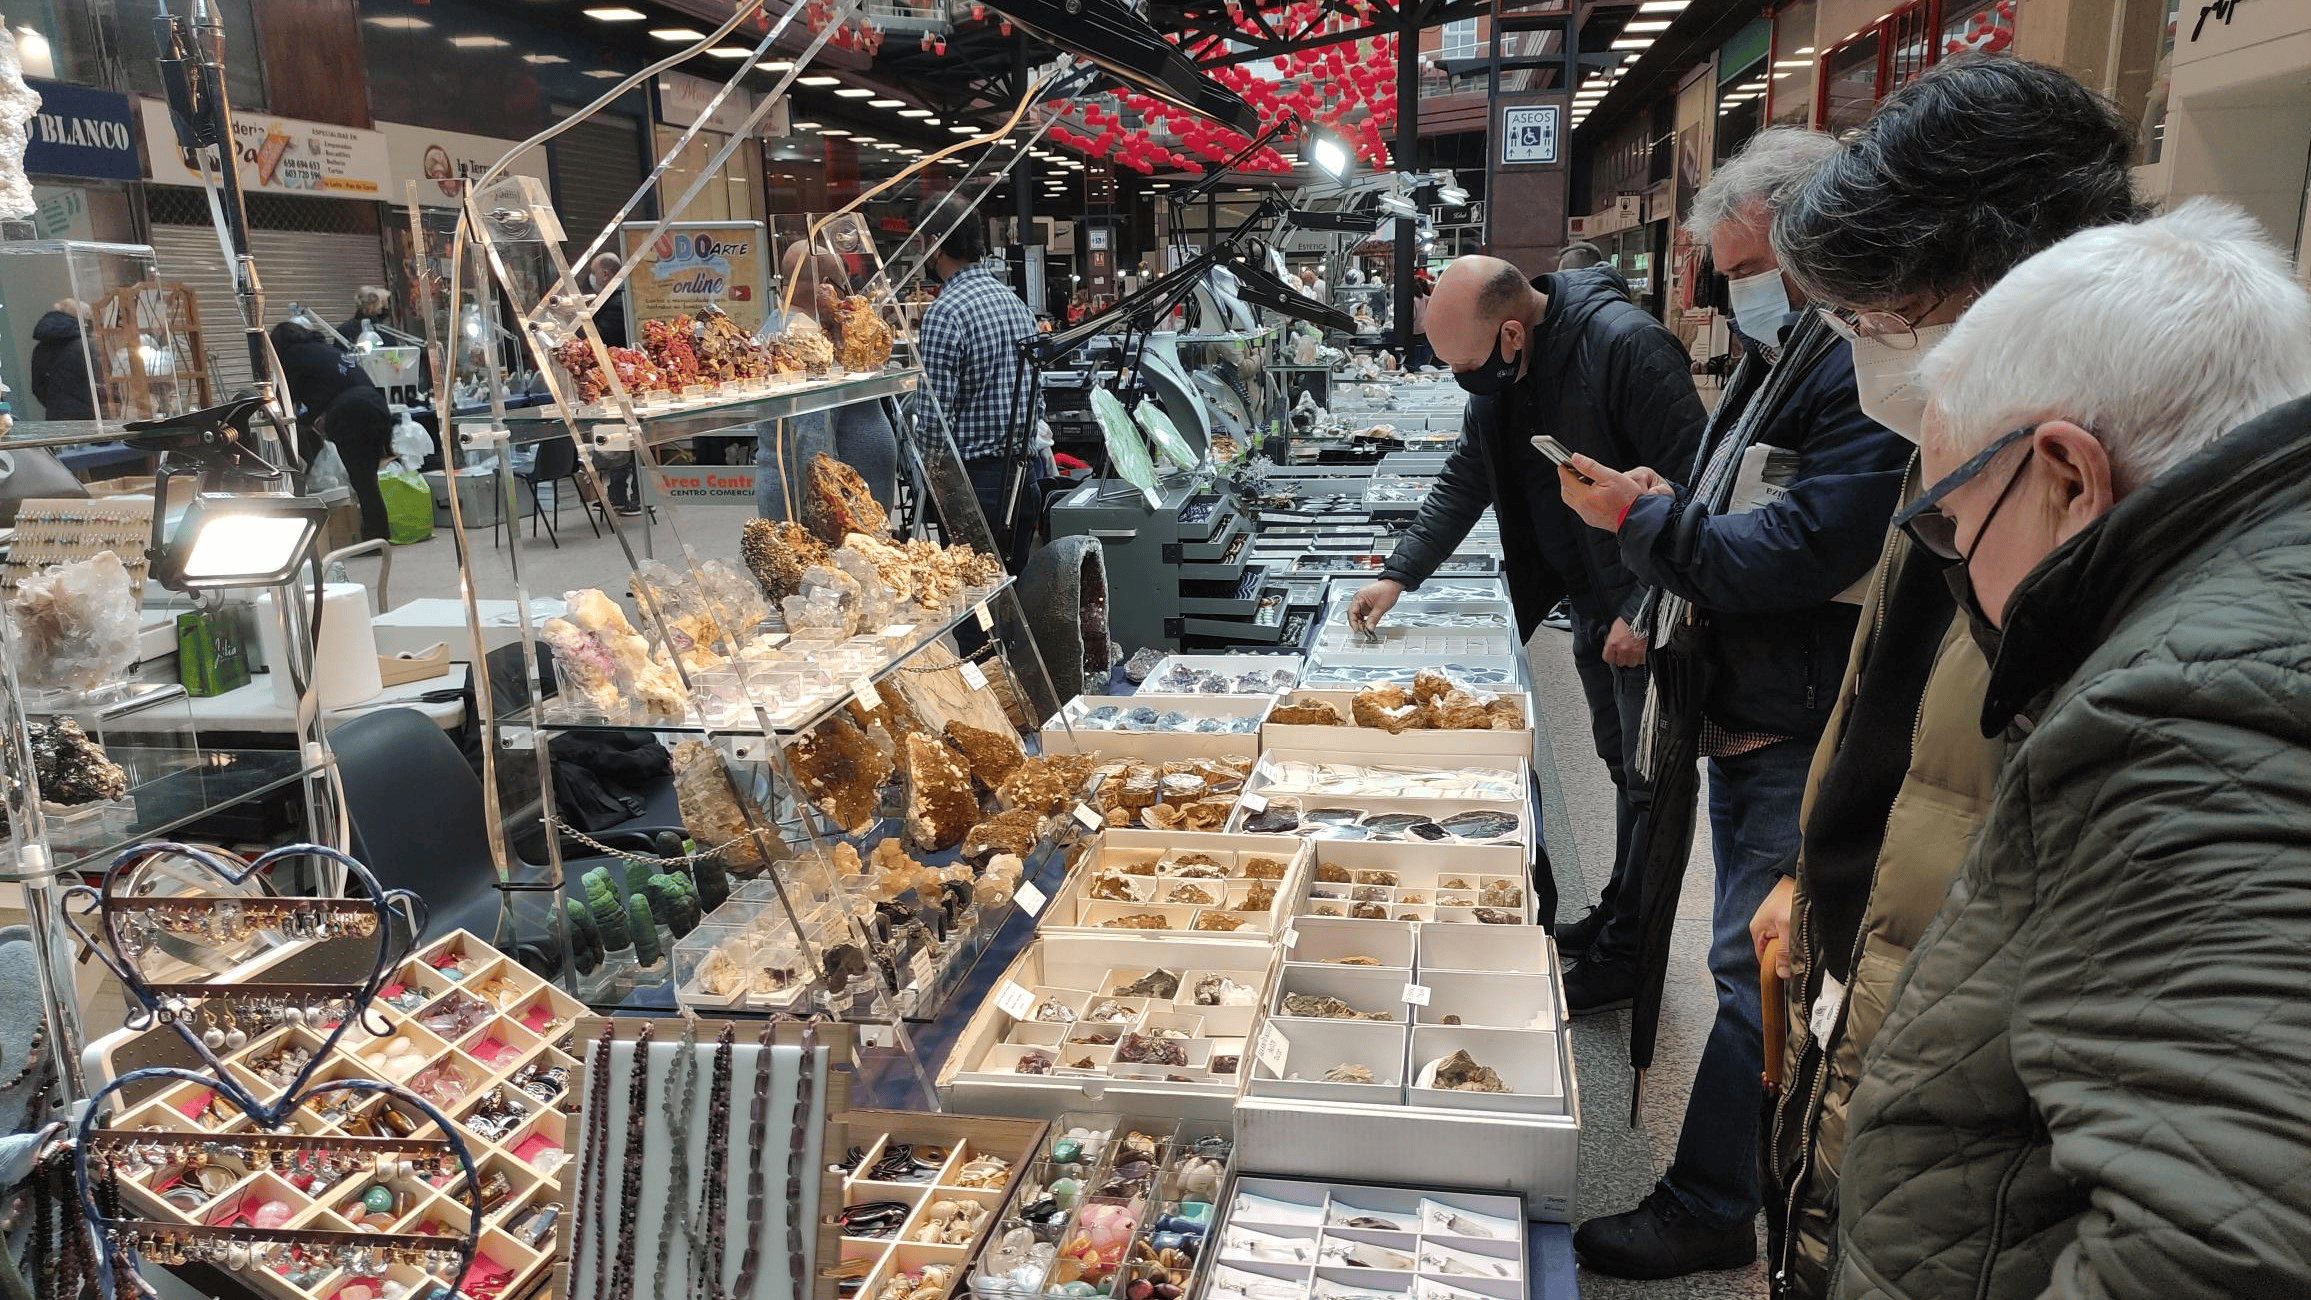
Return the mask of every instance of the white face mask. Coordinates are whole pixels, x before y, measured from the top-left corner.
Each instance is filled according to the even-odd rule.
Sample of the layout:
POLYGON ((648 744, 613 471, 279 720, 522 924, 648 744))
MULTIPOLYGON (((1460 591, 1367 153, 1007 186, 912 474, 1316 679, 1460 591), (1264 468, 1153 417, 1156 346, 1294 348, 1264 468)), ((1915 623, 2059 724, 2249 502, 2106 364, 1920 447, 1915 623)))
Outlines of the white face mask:
POLYGON ((1916 344, 1906 349, 1893 348, 1876 339, 1859 339, 1850 343, 1860 409, 1866 415, 1915 444, 1920 442, 1927 396, 1915 373, 1925 354, 1954 327, 1950 323, 1916 328, 1916 344))
POLYGON ((1799 313, 1791 307, 1779 269, 1770 269, 1759 274, 1728 281, 1728 297, 1738 327, 1743 335, 1769 348, 1779 347, 1783 330, 1795 321, 1799 313))

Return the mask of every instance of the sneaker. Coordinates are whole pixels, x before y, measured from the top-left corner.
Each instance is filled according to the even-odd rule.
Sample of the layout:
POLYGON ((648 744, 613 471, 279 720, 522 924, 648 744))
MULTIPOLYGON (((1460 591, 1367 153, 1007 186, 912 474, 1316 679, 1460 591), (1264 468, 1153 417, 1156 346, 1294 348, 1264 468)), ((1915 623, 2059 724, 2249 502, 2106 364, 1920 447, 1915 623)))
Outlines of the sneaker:
POLYGON ((1572 627, 1572 615, 1568 601, 1561 601, 1540 621, 1542 626, 1562 631, 1570 631, 1572 627))
POLYGON ((615 513, 622 517, 637 517, 643 512, 638 504, 622 504, 614 507, 615 513))
POLYGON ((1607 918, 1601 907, 1591 906, 1581 919, 1568 925, 1560 925, 1555 929, 1554 938, 1562 959, 1569 962, 1583 958, 1591 949, 1604 928, 1607 918))
POLYGON ((1710 1228, 1700 1223, 1665 1188, 1657 1187, 1636 1209, 1622 1214, 1591 1219, 1582 1224, 1572 1239, 1579 1262, 1590 1270, 1616 1277, 1651 1280, 1674 1278, 1697 1272, 1742 1268, 1754 1262, 1757 1254, 1754 1220, 1745 1220, 1727 1228, 1710 1228))
POLYGON ((1564 992, 1569 1013, 1577 1017, 1627 1008, 1632 1004, 1638 981, 1638 972, 1634 962, 1623 960, 1583 960, 1567 968, 1564 975, 1564 992))

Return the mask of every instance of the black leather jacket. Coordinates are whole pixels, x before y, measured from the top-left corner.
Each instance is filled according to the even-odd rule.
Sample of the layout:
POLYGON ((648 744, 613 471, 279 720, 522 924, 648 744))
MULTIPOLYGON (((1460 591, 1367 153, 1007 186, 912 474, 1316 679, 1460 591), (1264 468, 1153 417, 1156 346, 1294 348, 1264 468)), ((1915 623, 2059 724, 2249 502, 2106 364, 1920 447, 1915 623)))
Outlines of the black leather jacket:
POLYGON ((1533 283, 1549 300, 1536 334, 1534 364, 1514 390, 1497 397, 1471 397, 1464 414, 1462 439, 1380 574, 1415 590, 1458 547, 1487 506, 1497 509, 1506 579, 1524 638, 1562 595, 1592 594, 1617 617, 1634 615, 1640 585, 1623 561, 1614 535, 1587 526, 1563 501, 1555 475, 1521 475, 1518 442, 1546 432, 1576 451, 1618 469, 1647 465, 1668 473, 1691 464, 1706 422, 1684 347, 1668 329, 1631 301, 1625 281, 1607 265, 1540 276, 1533 283))

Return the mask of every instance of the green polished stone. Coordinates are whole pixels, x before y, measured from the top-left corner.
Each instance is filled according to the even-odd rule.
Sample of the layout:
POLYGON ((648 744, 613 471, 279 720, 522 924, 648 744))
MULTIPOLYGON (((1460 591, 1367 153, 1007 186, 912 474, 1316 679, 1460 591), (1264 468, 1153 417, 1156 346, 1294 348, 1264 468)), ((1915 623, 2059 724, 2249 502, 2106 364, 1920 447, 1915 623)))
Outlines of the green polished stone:
POLYGON ((1081 1158, 1081 1143, 1075 1139, 1062 1137, 1053 1143, 1052 1150, 1052 1160, 1061 1163, 1073 1163, 1081 1158))
POLYGON ((393 1207, 393 1193, 383 1185, 374 1185, 365 1192, 362 1199, 363 1207, 370 1213, 389 1213, 393 1207))

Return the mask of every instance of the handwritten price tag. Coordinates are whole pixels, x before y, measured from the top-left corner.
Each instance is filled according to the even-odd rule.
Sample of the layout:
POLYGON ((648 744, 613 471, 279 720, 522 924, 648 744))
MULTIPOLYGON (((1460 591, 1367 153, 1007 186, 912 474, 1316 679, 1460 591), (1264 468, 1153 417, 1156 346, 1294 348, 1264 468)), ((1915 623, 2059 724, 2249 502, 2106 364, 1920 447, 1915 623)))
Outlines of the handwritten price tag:
POLYGON ((1249 812, 1257 813, 1265 811, 1267 807, 1267 801, 1264 795, 1256 793, 1245 793, 1239 796, 1238 803, 1249 812))
POLYGON ((983 602, 974 608, 975 618, 979 627, 985 631, 993 631, 993 618, 989 606, 983 602))
POLYGON ((935 964, 928 950, 917 950, 910 962, 911 973, 915 986, 919 989, 928 989, 935 977, 935 964))
POLYGON ((1048 900, 1046 895, 1033 883, 1022 881, 1015 891, 1015 901, 1031 917, 1038 916, 1048 900))
POLYGON ((1272 1022, 1263 1024, 1256 1043, 1256 1057, 1259 1063, 1279 1078, 1284 1076, 1284 1068, 1289 1052, 1289 1043, 1272 1022))
POLYGON ((1101 814, 1086 804, 1078 802, 1073 809, 1073 818, 1082 825, 1086 831, 1096 832, 1104 828, 1105 822, 1101 814))
POLYGON ((1430 1004, 1431 992, 1429 987, 1415 983, 1407 983, 1402 989, 1402 1001, 1412 1006, 1425 1007, 1430 1004))
POLYGON ((960 666, 960 674, 970 688, 974 690, 984 690, 988 684, 988 679, 977 663, 966 660, 960 666))
POLYGON ((854 695, 859 706, 864 710, 872 712, 879 708, 882 702, 872 677, 861 676, 853 684, 854 695))
POLYGON ((998 1009, 1015 1019, 1026 1019, 1034 1012, 1035 998, 1031 991, 1013 981, 1005 980, 998 989, 995 1000, 998 1009))

